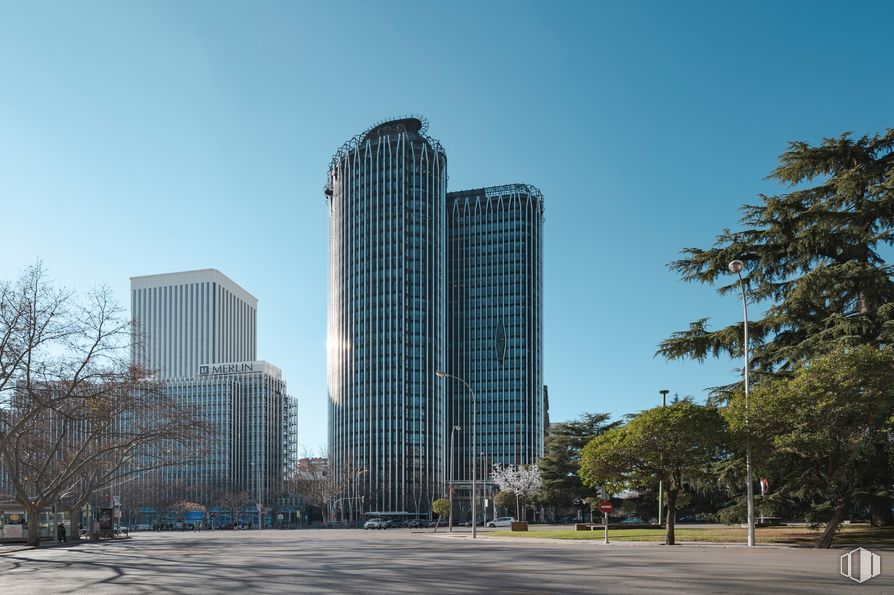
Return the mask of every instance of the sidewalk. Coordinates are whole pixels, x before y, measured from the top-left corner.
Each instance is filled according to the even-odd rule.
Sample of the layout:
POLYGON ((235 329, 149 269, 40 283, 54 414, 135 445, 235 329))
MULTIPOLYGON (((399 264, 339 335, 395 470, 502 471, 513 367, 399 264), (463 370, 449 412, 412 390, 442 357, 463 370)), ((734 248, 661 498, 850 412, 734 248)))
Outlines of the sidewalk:
POLYGON ((41 541, 39 547, 30 546, 24 543, 20 543, 0 544, 0 555, 28 550, 53 548, 74 547, 88 543, 104 543, 127 539, 131 536, 117 536, 112 538, 105 538, 95 541, 84 539, 76 540, 70 539, 66 542, 46 541, 41 541))
POLYGON ((18 543, 0 544, 0 555, 27 550, 75 546, 80 544, 80 541, 76 540, 70 540, 67 542, 43 541, 42 540, 39 547, 30 546, 25 543, 18 543))

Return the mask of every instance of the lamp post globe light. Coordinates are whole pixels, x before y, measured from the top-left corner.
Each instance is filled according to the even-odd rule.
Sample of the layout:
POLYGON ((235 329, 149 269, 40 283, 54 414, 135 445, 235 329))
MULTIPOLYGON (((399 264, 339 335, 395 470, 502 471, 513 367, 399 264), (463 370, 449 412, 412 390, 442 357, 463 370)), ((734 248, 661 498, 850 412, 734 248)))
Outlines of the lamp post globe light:
POLYGON ((473 390, 465 380, 457 376, 438 370, 436 373, 437 378, 442 379, 451 378, 460 382, 468 389, 471 397, 472 405, 472 461, 472 487, 471 491, 472 509, 472 537, 477 538, 477 503, 476 499, 477 493, 476 485, 477 467, 477 458, 475 455, 477 448, 476 440, 477 428, 476 398, 473 390))
POLYGON ((753 548, 755 541, 754 506, 752 464, 749 419, 749 369, 750 365, 749 360, 748 322, 747 303, 745 288, 741 272, 745 266, 741 260, 734 260, 728 264, 729 272, 737 274, 742 296, 744 317, 743 322, 744 368, 745 416, 746 440, 746 466, 747 502, 748 546, 753 548))

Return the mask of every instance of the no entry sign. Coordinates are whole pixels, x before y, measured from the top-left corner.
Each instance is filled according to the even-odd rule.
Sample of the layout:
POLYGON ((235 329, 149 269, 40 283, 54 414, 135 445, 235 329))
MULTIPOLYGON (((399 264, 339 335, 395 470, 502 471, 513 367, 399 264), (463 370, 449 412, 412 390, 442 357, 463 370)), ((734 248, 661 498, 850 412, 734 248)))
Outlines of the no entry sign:
POLYGON ((599 505, 599 510, 604 513, 610 513, 612 510, 612 505, 610 501, 601 501, 599 505))

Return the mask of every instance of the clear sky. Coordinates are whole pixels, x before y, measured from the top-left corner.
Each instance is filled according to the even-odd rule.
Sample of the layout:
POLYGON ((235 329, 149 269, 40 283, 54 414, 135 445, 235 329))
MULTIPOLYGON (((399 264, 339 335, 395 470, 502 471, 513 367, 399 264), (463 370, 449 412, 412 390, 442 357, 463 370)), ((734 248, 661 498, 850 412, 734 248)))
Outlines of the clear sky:
POLYGON ((653 356, 659 341, 701 316, 725 325, 741 319, 740 303, 707 287, 684 284, 665 267, 686 246, 708 247, 723 228, 737 226, 739 205, 780 189, 764 180, 790 139, 815 141, 849 130, 861 135, 894 126, 894 4, 886 2, 401 2, 225 2, 108 1, 54 2, 0 1, 0 278, 8 279, 41 258, 57 283, 77 289, 108 284, 129 307, 129 276, 216 267, 259 298, 259 357, 281 367, 300 404, 299 442, 312 451, 326 443, 326 315, 328 219, 323 190, 329 158, 343 142, 378 120, 409 113, 423 113, 447 151, 450 190, 518 182, 534 184, 545 193, 545 371, 552 420, 569 419, 587 411, 631 412, 657 404, 659 388, 703 400, 705 388, 736 380, 737 362, 666 362, 653 356))

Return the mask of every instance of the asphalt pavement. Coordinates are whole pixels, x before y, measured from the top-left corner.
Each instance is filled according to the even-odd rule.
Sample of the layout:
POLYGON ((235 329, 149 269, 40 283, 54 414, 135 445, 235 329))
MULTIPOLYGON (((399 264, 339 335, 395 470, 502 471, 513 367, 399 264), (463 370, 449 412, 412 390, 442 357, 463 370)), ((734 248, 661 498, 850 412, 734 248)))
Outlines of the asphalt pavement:
POLYGON ((554 541, 488 537, 485 533, 472 541, 468 531, 453 533, 400 529, 374 531, 333 529, 325 530, 292 530, 132 533, 130 539, 79 543, 42 549, 0 548, 0 593, 90 593, 220 593, 237 591, 245 593, 612 593, 893 593, 894 585, 894 553, 880 550, 882 574, 860 585, 840 574, 840 556, 847 551, 769 546, 756 547, 705 545, 664 546, 655 544, 588 541, 554 541))

